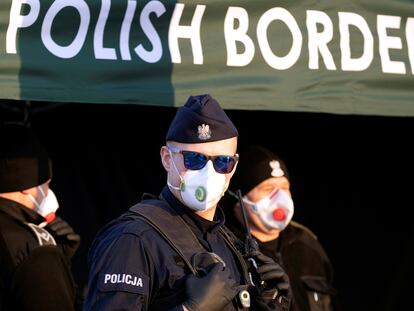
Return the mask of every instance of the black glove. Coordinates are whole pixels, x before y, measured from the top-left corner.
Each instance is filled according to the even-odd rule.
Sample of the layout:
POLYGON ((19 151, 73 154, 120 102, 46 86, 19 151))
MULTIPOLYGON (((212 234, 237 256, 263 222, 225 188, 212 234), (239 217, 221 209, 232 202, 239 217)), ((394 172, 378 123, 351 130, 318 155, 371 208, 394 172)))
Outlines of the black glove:
POLYGON ((70 259, 74 255, 80 244, 80 236, 74 232, 73 228, 65 221, 61 217, 56 217, 51 223, 46 226, 47 230, 52 233, 58 245, 62 246, 63 253, 70 259))
POLYGON ((182 304, 190 311, 209 311, 222 310, 236 295, 238 291, 235 282, 230 276, 229 270, 224 268, 223 263, 216 263, 212 269, 208 273, 208 274, 201 278, 194 275, 189 275, 186 280, 186 290, 187 300, 182 304))
POLYGON ((254 295, 254 299, 258 309, 263 310, 267 310, 282 311, 289 310, 292 297, 289 278, 283 268, 271 258, 259 253, 255 258, 258 267, 257 272, 259 275, 262 283, 257 286, 254 295))

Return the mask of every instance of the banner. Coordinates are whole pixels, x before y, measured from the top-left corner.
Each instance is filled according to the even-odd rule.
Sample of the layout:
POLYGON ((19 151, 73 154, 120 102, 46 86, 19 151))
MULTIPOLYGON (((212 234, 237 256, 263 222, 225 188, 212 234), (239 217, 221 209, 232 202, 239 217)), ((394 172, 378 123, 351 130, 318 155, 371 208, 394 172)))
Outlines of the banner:
POLYGON ((94 0, 0 0, 0 98, 65 102, 136 104, 168 106, 181 106, 189 95, 209 93, 228 109, 295 111, 396 116, 414 116, 414 2, 399 0, 324 0, 316 1, 304 0, 274 1, 266 0, 244 1, 178 1, 94 0))

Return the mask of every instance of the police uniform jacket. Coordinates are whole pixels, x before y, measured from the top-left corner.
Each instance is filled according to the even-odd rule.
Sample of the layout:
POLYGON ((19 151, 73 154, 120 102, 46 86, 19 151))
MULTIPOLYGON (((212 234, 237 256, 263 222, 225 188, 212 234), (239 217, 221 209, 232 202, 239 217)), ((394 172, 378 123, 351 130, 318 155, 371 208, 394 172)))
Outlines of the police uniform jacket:
MULTIPOLYGON (((181 310, 180 306, 185 300, 185 279, 191 272, 177 253, 160 235, 153 227, 141 219, 130 219, 127 212, 108 224, 98 233, 89 251, 89 273, 88 292, 85 304, 85 310, 181 310)), ((224 215, 219 208, 214 221, 208 221, 198 216, 178 201, 166 186, 162 192, 160 198, 168 203, 186 223, 206 251, 215 253, 223 259, 231 273, 232 278, 239 284, 243 284, 245 277, 241 263, 236 254, 228 244, 218 230, 224 224, 224 215)), ((222 310, 237 310, 238 306, 234 303, 230 303, 222 310)))
POLYGON ((36 226, 46 220, 34 211, 16 202, 0 197, 0 310, 30 310, 34 311, 59 310, 74 310, 75 287, 70 268, 69 260, 64 255, 60 247, 56 245, 53 238, 46 230, 36 226))
MULTIPOLYGON (((335 290, 333 286, 333 269, 329 259, 317 238, 309 229, 291 220, 291 223, 282 231, 277 239, 269 242, 262 242, 258 241, 260 249, 264 254, 279 262, 288 274, 293 295, 291 311, 335 311, 339 310, 339 305, 335 290)), ((243 226, 232 217, 231 222, 228 226, 235 234, 241 238, 245 234, 241 229, 243 226)))

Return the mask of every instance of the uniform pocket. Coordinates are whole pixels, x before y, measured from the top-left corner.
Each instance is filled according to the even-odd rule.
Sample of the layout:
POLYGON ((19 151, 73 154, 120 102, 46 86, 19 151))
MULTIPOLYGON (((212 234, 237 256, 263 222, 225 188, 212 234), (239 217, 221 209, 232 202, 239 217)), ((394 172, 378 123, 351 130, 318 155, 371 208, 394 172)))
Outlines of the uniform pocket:
POLYGON ((308 300, 311 311, 329 311, 333 310, 332 301, 332 296, 336 293, 335 291, 325 278, 316 276, 302 276, 301 279, 305 287, 308 300))

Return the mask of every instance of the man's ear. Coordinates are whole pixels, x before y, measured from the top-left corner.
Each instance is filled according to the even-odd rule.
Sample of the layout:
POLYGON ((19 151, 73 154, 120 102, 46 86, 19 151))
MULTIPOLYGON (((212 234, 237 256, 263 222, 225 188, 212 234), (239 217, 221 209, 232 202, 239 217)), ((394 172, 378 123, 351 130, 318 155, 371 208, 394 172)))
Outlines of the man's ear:
POLYGON ((162 164, 164 168, 167 172, 169 172, 171 168, 171 154, 167 146, 162 146, 160 150, 160 155, 162 164))

